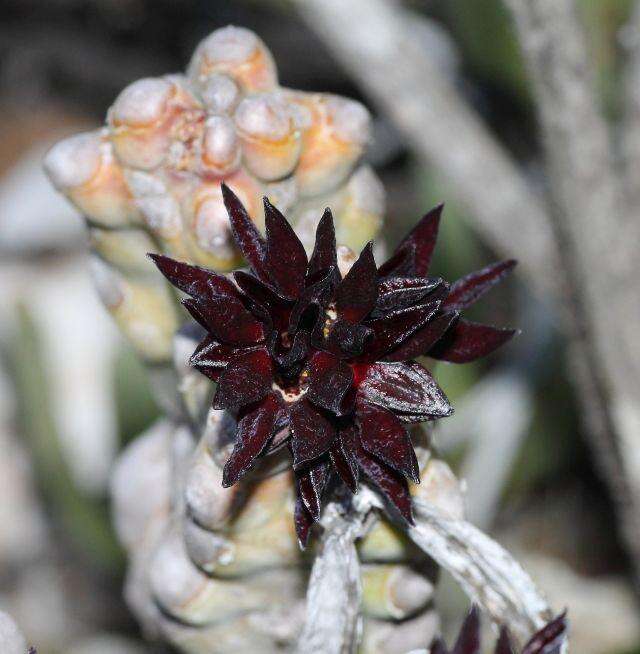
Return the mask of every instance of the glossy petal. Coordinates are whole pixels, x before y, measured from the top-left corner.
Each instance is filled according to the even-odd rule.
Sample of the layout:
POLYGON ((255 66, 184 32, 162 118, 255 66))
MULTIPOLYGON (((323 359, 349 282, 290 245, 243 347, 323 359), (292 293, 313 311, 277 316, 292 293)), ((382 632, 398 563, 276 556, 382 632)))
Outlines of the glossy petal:
POLYGON ((452 413, 452 409, 446 397, 429 372, 423 367, 416 363, 376 363, 368 367, 366 376, 359 387, 358 393, 360 397, 390 410, 397 414, 404 414, 426 416, 437 418, 447 416, 452 413))
POLYGON ((464 622, 457 640, 451 654, 480 654, 480 617, 478 608, 474 605, 471 609, 464 622))
POLYGON ((328 465, 326 461, 322 461, 305 470, 296 473, 296 477, 298 489, 298 493, 302 500, 305 507, 314 521, 319 520, 321 509, 321 498, 328 479, 328 465))
POLYGON ((515 266, 517 262, 514 260, 507 260, 490 265, 481 270, 472 273, 458 280, 451 286, 448 297, 443 303, 443 309, 456 310, 461 310, 470 306, 474 303, 507 275, 515 266))
POLYGON ((373 255, 371 241, 365 247, 356 261, 338 287, 336 297, 336 306, 339 317, 353 324, 360 322, 364 317, 374 309, 377 297, 377 270, 373 255))
POLYGON ((229 487, 233 485, 247 473, 273 434, 278 417, 283 404, 276 393, 270 393, 261 402, 247 410, 239 420, 236 435, 236 442, 231 455, 224 467, 222 487, 229 487))
POLYGON ((267 248, 265 261, 269 271, 271 279, 276 286, 286 297, 295 298, 303 288, 308 263, 305 249, 291 226, 279 210, 270 203, 268 199, 264 198, 266 237, 267 248))
POLYGON ((335 428, 323 413, 312 405, 306 398, 302 398, 290 407, 289 411, 290 415, 291 445, 294 469, 298 468, 311 461, 318 458, 327 452, 331 446, 336 434, 335 428))
POLYGON ((212 369, 223 370, 238 352, 235 346, 222 344, 210 335, 207 335, 198 346, 190 358, 189 363, 205 374, 207 369, 212 369))
POLYGON ((178 261, 163 255, 150 253, 148 256, 152 259, 160 271, 171 284, 194 298, 208 300, 213 296, 217 296, 237 298, 239 293, 231 281, 225 276, 203 268, 178 261))
POLYGON ((344 429, 340 430, 333 443, 329 452, 332 465, 344 483, 353 493, 357 493, 358 483, 358 467, 353 448, 353 439, 358 436, 354 433, 356 430, 354 426, 350 425, 344 429))
POLYGON ((362 445, 367 451, 416 483, 420 483, 418 464, 412 442, 404 426, 393 413, 382 408, 364 401, 359 401, 357 405, 357 413, 360 424, 360 437, 362 445))
POLYGON ((370 455, 360 446, 356 452, 359 467, 367 477, 380 492, 386 500, 396 507, 404 519, 411 524, 414 524, 411 506, 411 499, 406 479, 394 470, 370 455))
POLYGON ((278 365, 285 369, 287 369, 303 362, 307 355, 309 350, 310 340, 310 335, 306 332, 300 331, 295 334, 293 343, 288 351, 274 355, 278 364, 278 365))
POLYGON ((515 654, 514 650, 512 646, 508 631, 505 627, 501 627, 500 633, 498 641, 496 645, 495 654, 515 654))
POLYGON ((213 296, 205 302, 193 299, 187 299, 182 302, 192 316, 214 335, 221 342, 243 345, 255 344, 264 340, 265 334, 263 324, 250 312, 244 306, 240 300, 231 297, 213 296))
POLYGON ((344 320, 337 320, 332 326, 326 344, 327 349, 336 355, 348 358, 359 356, 365 352, 367 342, 369 341, 373 334, 372 330, 368 327, 364 325, 354 325, 344 320))
POLYGON ((255 224, 238 198, 224 182, 221 186, 224 203, 228 213, 235 242, 254 273, 260 280, 269 283, 270 279, 265 261, 266 255, 266 244, 255 224))
POLYGON ((376 304, 376 309, 380 312, 384 312, 392 310, 405 308, 413 305, 417 303, 439 286, 443 284, 443 280, 439 278, 411 277, 390 277, 380 281, 378 285, 378 296, 376 304))
POLYGON ((406 245, 401 249, 397 249, 393 255, 385 263, 381 265, 378 271, 380 277, 393 276, 410 276, 414 275, 415 267, 415 247, 411 245, 406 245))
POLYGON ((398 362, 407 361, 426 354, 444 335, 455 323, 459 319, 459 314, 455 311, 440 314, 408 338, 397 348, 381 359, 386 362, 398 362))
POLYGON ((343 401, 353 382, 353 373, 352 368, 334 355, 327 352, 317 352, 311 360, 306 370, 308 377, 308 389, 307 396, 309 400, 318 406, 332 412, 337 415, 341 415, 343 401))
POLYGON ((446 336, 439 341, 435 347, 428 352, 428 356, 436 359, 456 363, 467 363, 490 354, 508 341, 516 334, 516 330, 498 328, 461 319, 447 332, 446 336))
POLYGON ((559 654, 566 633, 567 627, 566 612, 565 612, 552 621, 535 634, 525 646, 521 654, 559 654))
POLYGON ((229 409, 236 408, 262 400, 271 391, 272 381, 272 363, 269 355, 264 347, 239 354, 226 368, 220 379, 217 391, 213 401, 213 409, 229 409))
POLYGON ((413 250, 415 259, 413 274, 417 276, 426 276, 429 270, 430 265, 433 252, 436 242, 442 212, 444 205, 440 204, 425 215, 400 244, 396 250, 396 253, 408 248, 413 250))
POLYGON ((317 226, 316 232, 314 249, 309 264, 307 274, 311 278, 325 269, 332 268, 337 271, 336 238, 333 217, 330 209, 327 208, 317 226))
POLYGON ((299 545, 301 550, 305 550, 307 546, 314 521, 304 504, 300 496, 298 496, 295 501, 294 514, 294 523, 299 545))
POLYGON ((439 302, 426 303, 393 312, 387 317, 370 321, 366 324, 373 332, 373 340, 366 350, 366 357, 371 360, 379 359, 392 350, 396 348, 434 316, 439 306, 439 302))

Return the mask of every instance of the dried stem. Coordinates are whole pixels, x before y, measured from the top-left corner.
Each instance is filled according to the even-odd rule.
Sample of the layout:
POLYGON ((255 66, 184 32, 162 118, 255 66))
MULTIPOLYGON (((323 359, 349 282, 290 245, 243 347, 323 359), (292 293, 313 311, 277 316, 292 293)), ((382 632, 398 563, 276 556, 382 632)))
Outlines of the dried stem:
POLYGON ((322 523, 324 530, 319 550, 314 561, 307 593, 307 606, 305 624, 300 638, 298 651, 302 654, 308 652, 320 654, 350 654, 355 651, 358 638, 361 596, 360 566, 355 546, 355 540, 364 534, 367 508, 346 514, 337 503, 331 503, 325 508, 322 523))
POLYGON ((521 644, 553 617, 553 613, 529 576, 507 551, 486 535, 467 522, 447 517, 431 505, 419 499, 414 499, 416 526, 408 529, 408 534, 416 544, 452 575, 470 598, 486 610, 496 624, 506 624, 521 644))
POLYGON ((634 395, 640 381, 640 357, 636 345, 638 263, 635 250, 640 237, 636 218, 625 207, 620 186, 613 167, 611 145, 605 122, 597 107, 585 40, 573 0, 508 0, 533 82, 545 142, 554 231, 563 253, 563 272, 570 309, 568 325, 571 331, 574 368, 592 447, 618 506, 623 534, 635 565, 636 578, 640 580, 640 470, 638 430, 640 406, 634 395), (601 309, 604 300, 607 307, 606 312, 601 309))

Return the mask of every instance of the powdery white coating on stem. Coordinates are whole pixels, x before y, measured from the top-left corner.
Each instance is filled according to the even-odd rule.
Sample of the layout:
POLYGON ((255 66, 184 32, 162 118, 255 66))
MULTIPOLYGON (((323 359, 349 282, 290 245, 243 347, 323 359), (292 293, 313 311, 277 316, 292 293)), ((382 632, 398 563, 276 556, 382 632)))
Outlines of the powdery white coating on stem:
POLYGON ((377 215, 383 215, 385 208, 385 193, 383 185, 369 166, 363 166, 354 173, 348 183, 348 190, 351 194, 353 204, 362 211, 377 215))
POLYGON ((213 197, 204 201, 199 205, 196 216, 195 230, 198 243, 202 248, 214 253, 219 257, 230 258, 234 256, 235 250, 227 213, 221 198, 213 197))
POLYGON ((235 114, 235 119, 237 127, 248 135, 272 141, 277 141, 285 138, 292 132, 292 116, 288 106, 277 94, 263 94, 245 98, 238 107, 235 114))
POLYGON ((298 645, 299 654, 310 652, 317 654, 335 654, 352 652, 360 632, 359 613, 362 592, 359 563, 354 541, 366 531, 364 524, 369 505, 364 505, 359 513, 345 516, 337 504, 331 503, 326 507, 322 521, 324 529, 319 551, 316 556, 311 573, 307 595, 307 607, 305 623, 298 645))
POLYGON ((361 145, 365 145, 369 142, 371 134, 371 120, 369 112, 361 103, 349 99, 332 96, 327 101, 327 108, 332 120, 333 128, 337 136, 341 139, 345 141, 361 145))
POLYGON ((204 104, 209 111, 216 114, 230 113, 237 103, 239 99, 240 92, 235 82, 228 76, 221 74, 216 74, 207 79, 202 85, 200 89, 200 96, 204 104))
POLYGON ((198 49, 201 56, 206 58, 210 62, 220 62, 241 63, 249 59, 259 45, 259 40, 253 32, 245 28, 233 26, 228 26, 214 32, 201 43, 198 49))
POLYGON ((238 165, 240 153, 239 144, 233 121, 229 118, 225 116, 212 116, 206 121, 203 142, 203 157, 204 163, 223 170, 228 171, 238 165))
POLYGON ((27 650, 27 644, 24 637, 16 624, 8 614, 0 611, 0 651, 4 654, 25 654, 27 650))
POLYGON ((55 144, 47 153, 44 159, 43 164, 46 172, 55 186, 62 191, 80 186, 91 180, 99 170, 101 162, 101 135, 99 130, 75 135, 67 138, 55 144))
POLYGON ((117 98, 111 110, 111 117, 114 123, 135 126, 147 125, 159 119, 163 114, 172 90, 172 85, 169 81, 159 78, 145 78, 136 81, 124 89, 117 98))
POLYGON ((515 638, 522 644, 554 617, 554 613, 540 594, 530 577, 505 549, 467 522, 446 517, 427 502, 414 498, 415 526, 407 529, 408 535, 419 547, 452 575, 469 597, 483 607, 495 623, 507 625, 515 638))

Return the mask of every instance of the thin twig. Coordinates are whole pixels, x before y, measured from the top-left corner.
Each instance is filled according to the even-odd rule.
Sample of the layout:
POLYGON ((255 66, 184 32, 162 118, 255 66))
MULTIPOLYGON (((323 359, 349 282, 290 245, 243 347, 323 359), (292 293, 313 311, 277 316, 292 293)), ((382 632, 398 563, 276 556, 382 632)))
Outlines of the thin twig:
POLYGON ((350 654, 356 650, 359 633, 360 607, 362 593, 359 561, 354 541, 364 534, 367 509, 346 513, 337 503, 331 503, 324 509, 322 521, 324 529, 319 550, 315 558, 309 582, 305 623, 299 642, 299 654, 313 652, 317 654, 350 654))
POLYGON ((619 509, 622 529, 640 582, 640 475, 639 440, 640 408, 636 392, 640 381, 640 354, 637 347, 637 324, 639 317, 637 283, 640 273, 636 251, 639 240, 637 218, 626 211, 619 182, 614 171, 611 145, 605 121, 598 110, 585 40, 573 0, 508 0, 534 87, 545 143, 555 236, 563 253, 562 263, 570 317, 571 344, 578 389, 593 449, 619 509))
POLYGON ((486 535, 467 522, 446 517, 434 507, 419 499, 414 499, 416 526, 408 529, 408 534, 417 545, 452 575, 469 597, 485 610, 496 624, 506 625, 522 644, 553 617, 553 612, 539 592, 529 576, 507 551, 486 535))

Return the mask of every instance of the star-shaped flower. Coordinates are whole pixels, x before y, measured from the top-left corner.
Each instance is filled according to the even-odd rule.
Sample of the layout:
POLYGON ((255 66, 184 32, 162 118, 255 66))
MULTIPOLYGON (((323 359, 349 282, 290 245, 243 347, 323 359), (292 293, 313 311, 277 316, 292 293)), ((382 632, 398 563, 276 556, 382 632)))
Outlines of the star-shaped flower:
POLYGON ((189 296, 182 304, 208 333, 191 358, 192 365, 218 384, 212 407, 235 412, 238 422, 235 447, 224 469, 223 484, 231 487, 249 471, 258 458, 287 445, 297 481, 296 527, 301 546, 306 544, 311 526, 320 516, 322 495, 331 477, 337 477, 355 494, 362 473, 409 523, 413 521, 407 478, 419 483, 418 462, 405 425, 449 416, 453 409, 428 370, 414 359, 421 356, 457 363, 470 362, 491 352, 511 338, 515 331, 474 323, 460 318, 460 312, 475 302, 514 266, 514 260, 498 263, 460 279, 451 286, 441 278, 427 276, 443 206, 430 211, 403 240, 389 260, 378 268, 369 242, 343 279, 338 268, 334 223, 328 208, 318 224, 314 249, 310 258, 286 218, 264 198, 266 235, 263 239, 241 202, 225 184, 222 188, 235 242, 249 264, 250 272, 236 271, 231 278, 160 255, 150 255, 167 280, 189 296))

